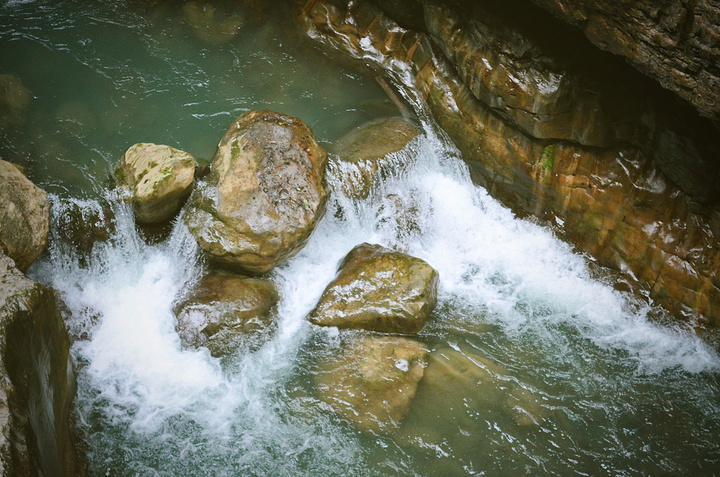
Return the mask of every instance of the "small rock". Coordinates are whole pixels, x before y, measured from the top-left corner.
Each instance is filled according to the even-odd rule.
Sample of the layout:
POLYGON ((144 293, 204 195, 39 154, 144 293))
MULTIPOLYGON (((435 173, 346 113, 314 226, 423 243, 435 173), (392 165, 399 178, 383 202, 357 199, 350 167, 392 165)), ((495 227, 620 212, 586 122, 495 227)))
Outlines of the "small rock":
POLYGON ((395 252, 378 245, 364 243, 354 248, 339 265, 338 274, 325 290, 315 308, 309 315, 309 320, 316 325, 361 329, 380 332, 414 334, 421 330, 437 302, 438 272, 424 261, 400 252, 395 252))
POLYGON ((167 146, 148 143, 138 143, 129 148, 123 156, 115 170, 115 174, 119 185, 130 189, 132 193, 131 201, 134 207, 136 219, 139 223, 150 224, 162 223, 172 218, 178 211, 192 190, 195 168, 195 160, 190 154, 167 146))
POLYGON ((271 326, 271 312, 278 300, 278 294, 272 282, 265 280, 240 276, 220 271, 208 273, 201 281, 188 299, 178 307, 177 318, 177 330, 183 345, 190 347, 206 346, 213 356, 223 356, 231 353, 250 339, 256 337, 271 326))
POLYGON ((327 154, 317 142, 311 130, 299 119, 266 110, 248 112, 239 117, 230 127, 220 142, 205 183, 200 183, 184 218, 188 228, 209 258, 221 266, 255 274, 266 273, 302 248, 324 213, 327 195, 324 179, 327 154))
POLYGON ((26 271, 34 261, 38 258, 45 248, 49 231, 50 204, 47 194, 35 185, 13 164, 0 160, 0 247, 4 253, 14 260, 17 267, 22 271, 26 271))
POLYGON ((322 364, 316 377, 316 382, 319 395, 336 413, 352 422, 359 430, 380 433, 388 433, 398 428, 403 418, 409 410, 418 385, 423 376, 428 351, 423 344, 406 338, 398 337, 365 337, 355 341, 337 358, 322 364))
POLYGON ((341 174, 343 175, 343 192, 349 196, 363 199, 368 196, 375 182, 385 169, 394 167, 390 155, 399 151, 406 147, 409 142, 419 134, 418 129, 406 121, 400 118, 385 118, 369 122, 355 129, 339 140, 333 147, 331 151, 337 154, 340 159, 341 174))

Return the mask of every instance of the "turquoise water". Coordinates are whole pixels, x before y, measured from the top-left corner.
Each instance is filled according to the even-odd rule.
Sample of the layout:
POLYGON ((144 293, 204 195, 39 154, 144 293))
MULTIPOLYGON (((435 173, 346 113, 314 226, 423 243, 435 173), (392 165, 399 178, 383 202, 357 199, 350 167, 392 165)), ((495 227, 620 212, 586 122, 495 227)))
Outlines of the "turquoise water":
POLYGON ((228 27, 212 33, 200 27, 198 4, 173 2, 5 2, 0 8, 0 73, 17 75, 33 96, 20 119, 0 133, 0 156, 24 165, 33 179, 53 194, 53 230, 48 252, 31 271, 33 277, 58 289, 71 313, 68 319, 78 377, 77 420, 91 475, 127 476, 286 475, 598 475, 712 475, 720 465, 720 358, 716 347, 680 325, 651 318, 663 313, 612 289, 612 275, 598 275, 551 231, 519 219, 473 184, 454 147, 423 113, 423 104, 406 92, 422 123, 423 133, 395 158, 405 166, 389 177, 365 200, 357 201, 341 195, 341 170, 333 160, 328 180, 334 191, 325 216, 303 251, 271 274, 281 296, 273 327, 261 335, 255 346, 219 361, 204 350, 181 349, 172 308, 208 269, 180 220, 166 237, 149 242, 135 226, 131 209, 104 189, 110 170, 127 147, 139 141, 167 143, 207 160, 230 121, 247 109, 270 108, 302 118, 326 146, 365 120, 399 114, 370 72, 314 46, 295 30, 292 7, 279 3, 230 2, 217 4, 216 17, 228 27), (328 410, 316 392, 316 369, 359 334, 315 327, 305 320, 344 255, 363 240, 402 249, 427 261, 440 272, 439 306, 418 338, 431 350, 429 362, 409 412, 397 432, 387 435, 364 434, 328 410), (60 239, 73 209, 85 212, 79 227, 112 223, 110 238, 84 253, 60 239), (411 219, 389 220, 382 213, 398 202, 411 219))
POLYGON ((129 146, 140 141, 167 144, 187 151, 198 159, 211 159, 217 143, 230 122, 246 110, 266 108, 303 118, 321 141, 332 141, 352 127, 375 117, 396 114, 395 108, 370 73, 340 66, 337 60, 316 49, 294 26, 293 10, 283 3, 263 6, 259 16, 236 2, 226 2, 223 17, 218 6, 218 18, 238 15, 240 27, 235 35, 222 37, 222 44, 209 40, 204 26, 191 26, 191 11, 176 2, 107 1, 40 1, 3 3, 0 7, 0 74, 13 74, 20 78, 33 98, 22 113, 22 123, 13 131, 0 131, 0 157, 26 167, 32 178, 46 190, 66 196, 97 195, 114 164, 129 146))

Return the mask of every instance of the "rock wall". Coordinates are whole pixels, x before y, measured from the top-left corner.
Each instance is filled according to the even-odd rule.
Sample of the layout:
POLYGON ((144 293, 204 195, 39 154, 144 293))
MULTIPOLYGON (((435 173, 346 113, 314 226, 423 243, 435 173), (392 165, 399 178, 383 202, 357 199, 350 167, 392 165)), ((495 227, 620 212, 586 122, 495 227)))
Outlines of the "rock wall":
POLYGON ((310 35, 386 71, 410 71, 414 86, 422 93, 435 119, 460 148, 473 173, 474 179, 520 214, 531 214, 558 224, 579 250, 595 256, 599 263, 619 271, 636 291, 649 296, 677 315, 692 319, 700 315, 720 325, 720 255, 715 233, 717 161, 705 123, 692 118, 697 134, 687 134, 673 109, 658 112, 658 102, 642 92, 643 81, 625 88, 626 76, 598 89, 585 70, 574 71, 568 61, 554 56, 552 51, 491 11, 454 10, 453 6, 432 1, 407 1, 408 7, 422 3, 427 32, 405 29, 376 6, 367 1, 313 0, 301 3, 301 14, 310 35))
POLYGON ((62 319, 56 307, 55 296, 50 290, 24 276, 15 266, 14 261, 0 253, 0 475, 10 477, 39 476, 80 476, 72 438, 71 423, 72 403, 75 392, 75 382, 69 350, 70 342, 62 319))
POLYGON ((716 122, 720 121, 720 0, 671 0, 660 2, 653 0, 622 1, 618 0, 531 0, 563 20, 581 29, 587 38, 600 49, 625 57, 636 68, 694 105, 700 113, 716 122))

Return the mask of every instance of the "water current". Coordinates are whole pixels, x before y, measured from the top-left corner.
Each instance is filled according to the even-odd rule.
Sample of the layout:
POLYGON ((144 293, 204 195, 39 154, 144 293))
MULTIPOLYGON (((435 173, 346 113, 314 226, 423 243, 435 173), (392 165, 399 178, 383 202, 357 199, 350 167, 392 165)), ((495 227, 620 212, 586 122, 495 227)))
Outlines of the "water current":
POLYGON ((24 165, 33 179, 53 194, 53 229, 47 254, 30 270, 33 277, 59 290, 66 305, 78 378, 77 421, 92 476, 288 475, 488 475, 531 474, 627 475, 640 474, 710 475, 720 467, 720 357, 715 347, 683 326, 650 318, 663 312, 613 289, 610 274, 600 274, 549 229, 517 217, 472 183, 457 150, 423 113, 423 105, 408 92, 424 131, 393 159, 398 166, 364 201, 352 200, 339 192, 340 165, 332 158, 328 181, 334 191, 324 217, 304 250, 271 273, 281 298, 275 314, 276 327, 267 330, 254 344, 224 359, 212 358, 206 349, 183 349, 175 329, 174 307, 209 268, 180 219, 165 234, 136 228, 130 208, 106 189, 106 179, 123 150, 137 141, 167 143, 207 160, 230 121, 247 109, 269 108, 304 119, 326 145, 368 119, 399 114, 371 74, 313 46, 297 32, 290 7, 223 6, 222 16, 242 23, 230 37, 208 37, 185 3, 49 1, 0 3, 0 72, 19 76, 33 96, 21 126, 0 133, 0 156, 24 165), (391 435, 362 434, 324 407, 314 387, 318 364, 358 334, 310 325, 305 318, 334 274, 339 260, 360 242, 380 243, 425 259, 440 273, 439 305, 419 338, 432 352, 428 368, 401 428, 391 435), (110 236, 84 252, 67 241, 64 228, 74 213, 87 228, 110 229, 110 236))

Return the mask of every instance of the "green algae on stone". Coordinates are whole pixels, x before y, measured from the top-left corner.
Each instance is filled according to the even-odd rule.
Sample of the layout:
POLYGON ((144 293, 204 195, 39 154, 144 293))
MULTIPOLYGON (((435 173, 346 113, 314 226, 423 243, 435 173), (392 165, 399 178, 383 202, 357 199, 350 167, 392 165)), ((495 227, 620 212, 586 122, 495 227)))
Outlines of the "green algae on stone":
POLYGON ((553 169, 555 158, 556 145, 552 144, 545 147, 542 152, 541 159, 541 164, 546 171, 550 171, 553 169))
POLYGON ((115 177, 119 186, 129 188, 137 222, 147 224, 162 223, 172 218, 178 211, 192 190, 195 171, 195 160, 190 154, 167 146, 148 143, 139 143, 129 148, 123 156, 115 170, 115 177))

